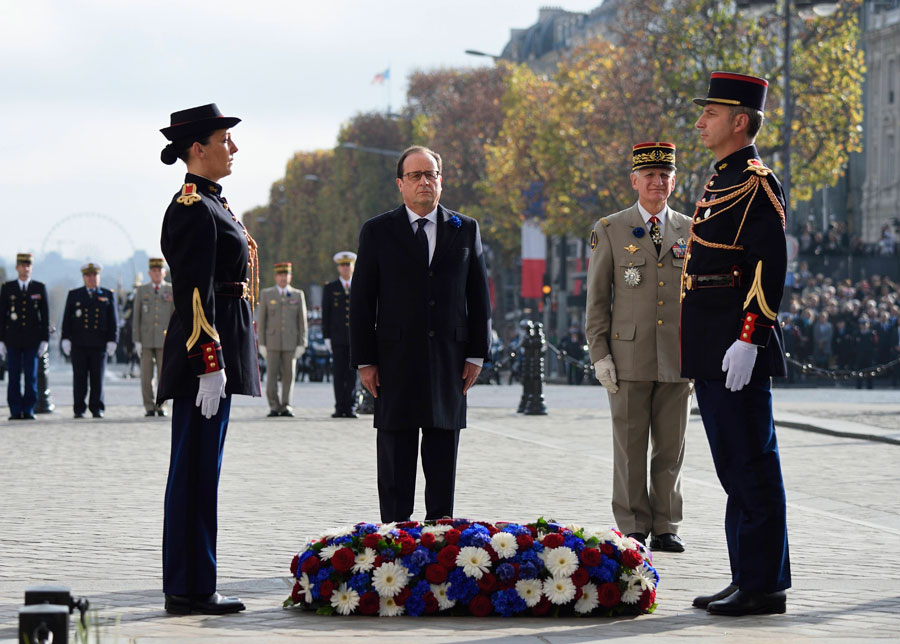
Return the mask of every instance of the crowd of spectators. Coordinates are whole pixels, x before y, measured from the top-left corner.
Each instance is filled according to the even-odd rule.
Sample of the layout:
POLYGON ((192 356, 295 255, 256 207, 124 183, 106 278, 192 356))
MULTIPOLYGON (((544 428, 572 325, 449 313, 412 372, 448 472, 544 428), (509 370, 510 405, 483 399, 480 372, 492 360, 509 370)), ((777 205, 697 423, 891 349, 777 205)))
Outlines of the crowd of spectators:
POLYGON ((865 243, 859 235, 851 235, 848 231, 846 222, 832 222, 829 226, 827 231, 816 230, 812 223, 804 223, 796 232, 800 256, 807 255, 821 256, 836 255, 870 255, 891 256, 900 252, 900 220, 896 220, 891 224, 885 223, 882 227, 879 239, 871 243, 865 243))

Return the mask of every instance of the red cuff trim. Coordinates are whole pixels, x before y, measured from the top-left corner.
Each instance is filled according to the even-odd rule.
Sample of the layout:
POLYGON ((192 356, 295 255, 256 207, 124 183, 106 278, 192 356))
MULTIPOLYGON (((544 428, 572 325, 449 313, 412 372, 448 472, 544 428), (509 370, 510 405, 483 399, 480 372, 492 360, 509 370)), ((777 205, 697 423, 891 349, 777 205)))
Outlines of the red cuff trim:
POLYGON ((740 330, 739 340, 749 343, 752 343, 752 339, 753 335, 756 330, 756 320, 759 315, 747 312, 742 321, 741 332, 740 330))
POLYGON ((202 357, 204 364, 204 373, 209 373, 218 371, 222 368, 219 363, 217 347, 215 343, 201 344, 202 357))

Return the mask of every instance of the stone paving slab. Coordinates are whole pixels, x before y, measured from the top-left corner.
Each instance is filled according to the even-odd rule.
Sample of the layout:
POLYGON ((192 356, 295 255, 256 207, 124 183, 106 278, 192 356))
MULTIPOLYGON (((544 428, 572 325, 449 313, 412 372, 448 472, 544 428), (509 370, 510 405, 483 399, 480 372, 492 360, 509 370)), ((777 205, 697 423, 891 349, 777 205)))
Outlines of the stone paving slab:
MULTIPOLYGON (((291 588, 287 569, 293 552, 328 528, 378 518, 372 419, 332 420, 329 383, 301 383, 296 389, 298 418, 267 419, 263 399, 235 398, 220 487, 219 544, 220 589, 243 598, 249 609, 240 615, 168 617, 162 609, 160 550, 163 500, 170 438, 168 418, 143 418, 138 382, 109 374, 107 419, 71 419, 70 376, 62 369, 51 376, 58 411, 29 424, 0 421, 0 642, 16 641, 18 609, 26 586, 61 582, 92 601, 102 642, 268 642, 304 637, 311 641, 489 642, 581 642, 639 636, 666 642, 698 639, 754 642, 897 639, 900 627, 900 511, 897 507, 899 446, 783 428, 778 433, 786 484, 794 583, 785 616, 717 618, 689 607, 693 595, 718 590, 729 579, 723 530, 724 496, 716 479, 699 417, 690 418, 684 475, 686 553, 658 553, 654 561, 662 576, 656 614, 626 619, 329 618, 279 607, 291 588)), ((612 472, 610 417, 605 392, 599 387, 547 386, 548 416, 515 415, 520 387, 482 386, 470 392, 469 426, 461 438, 456 515, 478 519, 529 521, 541 516, 596 527, 612 525, 609 497, 612 472)), ((871 407, 900 405, 900 394, 860 392, 833 403, 871 407)), ((776 389, 776 410, 816 402, 821 393, 776 389)), ((416 516, 424 514, 420 475, 416 516)))

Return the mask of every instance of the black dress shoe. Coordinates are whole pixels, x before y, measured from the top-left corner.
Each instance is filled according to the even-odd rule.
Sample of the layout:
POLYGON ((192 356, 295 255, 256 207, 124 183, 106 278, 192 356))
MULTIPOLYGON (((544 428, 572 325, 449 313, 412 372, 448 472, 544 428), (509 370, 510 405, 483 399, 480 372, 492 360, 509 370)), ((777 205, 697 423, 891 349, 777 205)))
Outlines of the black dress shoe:
POLYGON ((358 414, 353 411, 349 411, 351 412, 346 412, 344 415, 345 418, 359 418, 358 414))
POLYGON ((684 552, 685 548, 684 542, 677 534, 671 533, 664 533, 659 535, 654 535, 650 542, 650 548, 654 551, 677 552, 684 552))
POLYGON ((635 532, 627 535, 626 536, 634 539, 642 545, 646 545, 646 534, 639 532, 635 532))
POLYGON ((344 416, 343 412, 340 412, 336 411, 330 416, 333 418, 340 418, 344 417, 344 416))
POLYGON ((81 419, 85 417, 83 412, 78 412, 80 413, 75 413, 74 416, 75 419, 81 419))
POLYGON ((277 417, 281 416, 281 413, 278 411, 273 410, 268 413, 267 417, 277 417))
POLYGON ((156 412, 158 416, 163 417, 167 416, 168 414, 166 410, 161 408, 157 408, 156 412))
POLYGON ((34 415, 32 414, 27 413, 23 413, 21 417, 22 420, 34 420, 36 419, 34 415))
POLYGON ((92 412, 92 417, 95 418, 103 418, 104 416, 104 412, 102 411, 98 411, 96 412, 92 412))
POLYGON ((22 420, 22 414, 11 414, 8 419, 8 420, 12 421, 13 420, 22 420))
POLYGON ((748 591, 738 590, 726 598, 709 603, 706 610, 712 614, 731 616, 773 614, 781 614, 786 612, 786 593, 782 591, 769 593, 748 591))
POLYGON ((710 603, 724 599, 735 593, 739 588, 735 585, 731 584, 722 590, 714 594, 695 597, 692 603, 693 606, 697 608, 706 609, 710 603))
POLYGON ((179 615, 196 614, 206 614, 219 615, 239 612, 245 609, 245 605, 238 598, 228 598, 216 592, 211 595, 201 598, 173 595, 165 595, 165 609, 167 613, 179 615))
POLYGON ((151 411, 146 411, 145 416, 146 417, 155 417, 156 415, 156 410, 149 410, 151 411))
POLYGON ((280 412, 280 416, 289 417, 294 417, 294 412, 290 409, 286 409, 280 412))

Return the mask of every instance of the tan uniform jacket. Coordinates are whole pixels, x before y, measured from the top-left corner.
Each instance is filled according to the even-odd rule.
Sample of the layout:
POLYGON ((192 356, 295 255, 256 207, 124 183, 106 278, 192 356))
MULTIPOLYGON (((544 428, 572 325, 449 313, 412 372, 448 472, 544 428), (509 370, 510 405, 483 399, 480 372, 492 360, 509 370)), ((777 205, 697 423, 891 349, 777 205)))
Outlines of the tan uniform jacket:
POLYGON ((165 333, 174 309, 173 291, 171 284, 164 281, 160 285, 157 294, 152 283, 143 284, 136 289, 132 318, 133 341, 141 343, 144 348, 163 348, 165 339, 165 333))
POLYGON ((680 375, 679 321, 680 317, 680 281, 683 262, 683 246, 690 234, 690 218, 669 208, 659 258, 636 203, 630 208, 601 219, 595 224, 592 237, 596 244, 592 251, 587 279, 586 336, 592 364, 612 353, 618 379, 635 381, 686 382, 680 375), (639 237, 633 233, 637 227, 645 233, 639 237))
POLYGON ((305 349, 307 345, 307 311, 304 293, 299 289, 288 286, 286 295, 281 297, 276 286, 261 290, 257 319, 259 344, 266 347, 267 351, 293 351, 298 347, 305 349))

